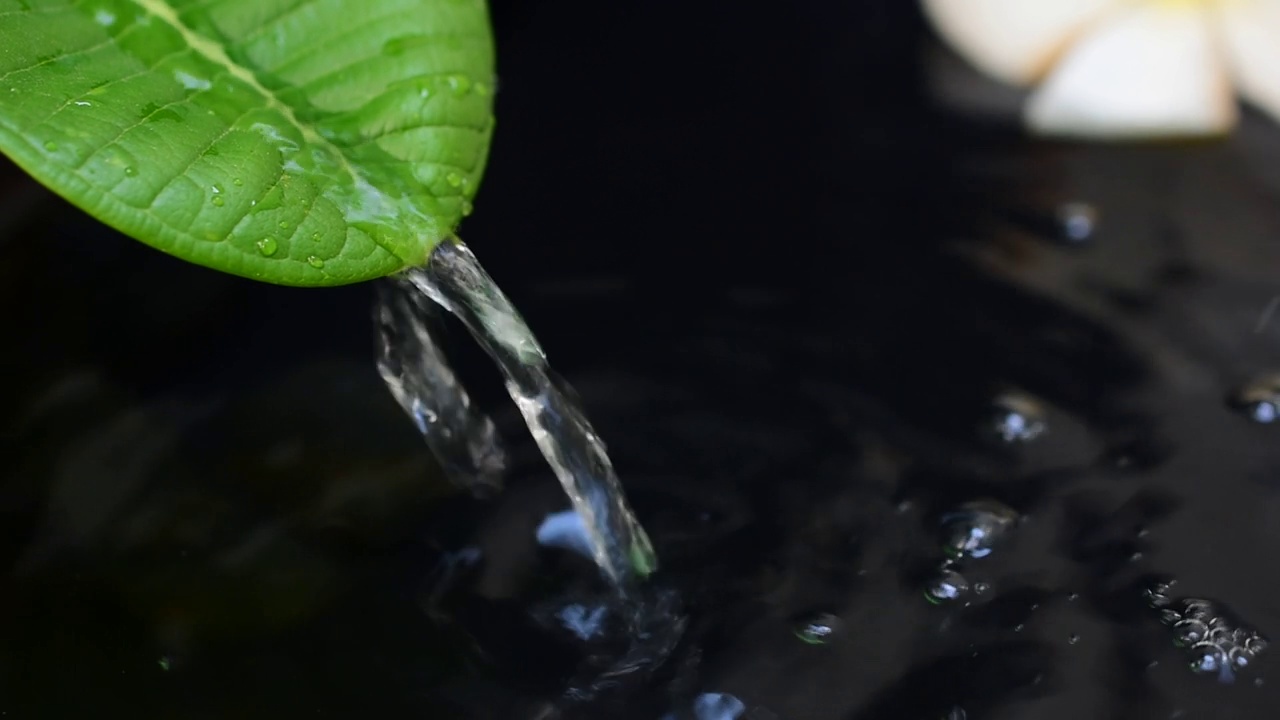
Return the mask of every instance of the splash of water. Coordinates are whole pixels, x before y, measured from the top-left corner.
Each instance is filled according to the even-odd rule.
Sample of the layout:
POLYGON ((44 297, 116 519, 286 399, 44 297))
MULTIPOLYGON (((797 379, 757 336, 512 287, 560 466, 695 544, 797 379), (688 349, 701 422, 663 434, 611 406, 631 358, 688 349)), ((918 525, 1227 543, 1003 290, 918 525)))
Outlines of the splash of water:
POLYGON ((448 475, 453 481, 479 495, 491 495, 501 490, 506 455, 490 418, 473 406, 467 393, 450 367, 436 337, 437 325, 433 306, 410 284, 396 277, 379 284, 375 320, 378 331, 377 368, 391 393, 414 422, 448 475))
POLYGON ((631 511, 603 444, 572 394, 550 368, 545 355, 529 327, 465 245, 455 239, 439 244, 424 268, 408 270, 401 279, 460 319, 497 365, 505 378, 507 390, 522 414, 538 446, 555 473, 583 523, 593 559, 604 575, 624 592, 656 569, 656 557, 648 538, 631 511))

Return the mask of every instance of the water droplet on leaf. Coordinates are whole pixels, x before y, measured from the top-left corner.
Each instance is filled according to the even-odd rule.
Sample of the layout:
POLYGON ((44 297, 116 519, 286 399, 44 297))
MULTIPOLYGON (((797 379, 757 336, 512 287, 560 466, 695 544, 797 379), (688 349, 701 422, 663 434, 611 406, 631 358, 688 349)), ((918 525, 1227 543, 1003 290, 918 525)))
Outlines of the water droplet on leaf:
POLYGON ((267 237, 258 241, 256 245, 262 255, 269 257, 275 254, 278 249, 278 242, 272 237, 267 237))
POLYGON ((317 256, 311 254, 307 259, 308 264, 314 268, 319 269, 325 267, 325 261, 317 256))
POLYGON ((211 202, 215 207, 221 207, 224 205, 225 201, 223 197, 216 195, 212 197, 211 202))
POLYGON ((455 95, 460 96, 466 95, 471 91, 472 85, 471 81, 466 75, 450 75, 447 81, 451 89, 455 95))

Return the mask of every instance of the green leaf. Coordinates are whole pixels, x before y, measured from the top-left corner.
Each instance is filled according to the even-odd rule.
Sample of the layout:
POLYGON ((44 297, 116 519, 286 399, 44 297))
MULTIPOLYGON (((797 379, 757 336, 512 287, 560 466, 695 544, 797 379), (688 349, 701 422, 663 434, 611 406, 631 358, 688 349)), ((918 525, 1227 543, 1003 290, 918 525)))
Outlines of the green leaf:
POLYGON ((41 182, 113 227, 183 259, 235 274, 290 286, 336 285, 371 279, 425 262, 432 247, 451 232, 469 210, 485 164, 492 128, 493 46, 483 0, 0 0, 0 150, 41 182))

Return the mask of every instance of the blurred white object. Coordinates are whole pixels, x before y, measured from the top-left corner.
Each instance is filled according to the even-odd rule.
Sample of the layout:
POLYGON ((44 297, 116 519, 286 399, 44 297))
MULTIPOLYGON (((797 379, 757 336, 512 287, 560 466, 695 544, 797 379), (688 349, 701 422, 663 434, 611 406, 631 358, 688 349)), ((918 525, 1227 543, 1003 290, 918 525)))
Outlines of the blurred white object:
POLYGON ((1021 110, 1029 129, 1040 134, 1095 139, 1117 139, 1219 135, 1232 131, 1238 119, 1235 92, 1274 118, 1280 119, 1280 0, 922 0, 927 17, 947 44, 978 69, 1003 82, 1031 90, 1021 110))

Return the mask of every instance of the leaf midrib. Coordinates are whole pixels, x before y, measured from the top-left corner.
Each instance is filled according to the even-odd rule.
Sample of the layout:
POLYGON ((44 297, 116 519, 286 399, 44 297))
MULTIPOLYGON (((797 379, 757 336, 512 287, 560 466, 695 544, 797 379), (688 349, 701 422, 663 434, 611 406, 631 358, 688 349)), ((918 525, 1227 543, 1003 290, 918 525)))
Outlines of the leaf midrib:
MULTIPOLYGON (((292 108, 259 82, 253 71, 231 59, 219 43, 196 31, 184 22, 173 7, 163 0, 131 0, 146 12, 158 18, 180 33, 189 46, 206 59, 224 68, 233 77, 243 82, 265 99, 270 107, 278 112, 299 131, 307 142, 328 149, 337 159, 343 170, 349 174, 356 183, 376 187, 353 166, 341 148, 298 119, 292 108)), ((408 261, 397 253, 395 248, 374 236, 370 239, 403 262, 408 261)))

